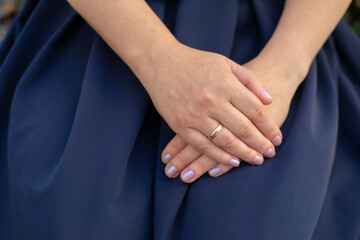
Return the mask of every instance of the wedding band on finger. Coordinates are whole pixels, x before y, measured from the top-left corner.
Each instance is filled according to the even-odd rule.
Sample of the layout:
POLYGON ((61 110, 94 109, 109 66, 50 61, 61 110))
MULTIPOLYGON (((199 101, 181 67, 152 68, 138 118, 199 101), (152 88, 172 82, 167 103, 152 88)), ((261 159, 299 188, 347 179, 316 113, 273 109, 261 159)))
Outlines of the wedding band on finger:
POLYGON ((223 124, 221 123, 220 123, 208 138, 211 140, 214 139, 221 130, 223 128, 223 124))

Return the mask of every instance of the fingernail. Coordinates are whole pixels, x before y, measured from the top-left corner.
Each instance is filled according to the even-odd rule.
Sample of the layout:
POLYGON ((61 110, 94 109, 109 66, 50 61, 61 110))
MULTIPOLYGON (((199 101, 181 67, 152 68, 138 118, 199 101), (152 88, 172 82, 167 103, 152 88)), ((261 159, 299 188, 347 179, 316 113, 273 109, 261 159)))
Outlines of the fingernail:
POLYGON ((263 92, 266 97, 270 99, 272 99, 272 98, 269 93, 264 89, 266 88, 263 88, 263 92))
POLYGON ((221 169, 219 168, 215 168, 211 170, 210 173, 212 176, 215 176, 220 173, 221 169))
POLYGON ((261 165, 263 161, 261 157, 260 156, 256 156, 253 161, 253 163, 257 165, 261 165))
POLYGON ((239 160, 233 159, 231 159, 230 162, 231 165, 237 167, 241 164, 240 163, 239 160))
POLYGON ((169 177, 173 177, 177 172, 177 171, 176 167, 172 166, 166 171, 166 175, 169 177))
POLYGON ((265 154, 265 156, 269 158, 273 158, 275 156, 275 152, 271 147, 265 154))
POLYGON ((186 171, 183 175, 184 176, 182 176, 185 181, 189 181, 194 175, 194 172, 191 170, 186 171))
POLYGON ((281 143, 282 142, 280 136, 276 136, 273 140, 273 144, 276 146, 279 146, 281 143))
POLYGON ((167 164, 172 158, 173 157, 169 154, 166 154, 163 158, 163 163, 167 164))

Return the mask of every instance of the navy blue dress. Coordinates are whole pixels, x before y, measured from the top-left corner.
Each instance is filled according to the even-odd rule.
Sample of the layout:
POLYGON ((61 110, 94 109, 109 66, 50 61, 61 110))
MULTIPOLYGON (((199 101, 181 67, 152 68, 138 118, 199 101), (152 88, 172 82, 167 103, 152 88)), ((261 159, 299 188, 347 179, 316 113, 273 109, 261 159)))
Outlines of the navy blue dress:
MULTIPOLYGON (((284 136, 283 144, 277 150, 277 156, 258 167, 243 164, 218 178, 205 176, 192 184, 185 184, 178 179, 170 180, 164 174, 160 154, 174 134, 155 109, 147 93, 127 66, 68 4, 65 0, 28 0, 18 16, 0 49, 0 238, 5 240, 22 239, 74 239, 78 240, 105 239, 154 239, 158 240, 175 239, 292 239, 345 239, 358 240, 360 236, 360 41, 345 22, 341 22, 313 61, 308 76, 298 90, 292 102, 289 115, 281 129, 284 136)), ((220 53, 242 64, 255 57, 271 37, 283 9, 284 0, 148 0, 150 6, 182 43, 200 49, 220 53)))

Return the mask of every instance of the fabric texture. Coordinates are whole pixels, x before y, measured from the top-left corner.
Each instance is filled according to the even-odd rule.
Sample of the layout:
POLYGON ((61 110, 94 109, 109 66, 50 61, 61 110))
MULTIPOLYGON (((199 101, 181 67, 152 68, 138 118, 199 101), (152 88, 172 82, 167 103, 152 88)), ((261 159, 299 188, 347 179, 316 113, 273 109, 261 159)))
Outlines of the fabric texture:
MULTIPOLYGON (((0 239, 88 239, 154 239, 158 240, 175 239, 297 239, 356 240, 360 238, 360 41, 345 22, 341 22, 313 61, 308 76, 299 88, 292 102, 288 118, 281 128, 284 138, 275 158, 267 161, 260 167, 244 164, 218 178, 204 176, 192 184, 186 184, 177 179, 167 179, 160 156, 163 149, 175 134, 157 112, 144 88, 127 66, 64 0, 28 0, 13 24, 0 50, 0 239)), ((195 48, 220 53, 241 64, 255 57, 271 37, 283 9, 284 0, 148 0, 149 5, 168 26, 180 42, 195 48)))

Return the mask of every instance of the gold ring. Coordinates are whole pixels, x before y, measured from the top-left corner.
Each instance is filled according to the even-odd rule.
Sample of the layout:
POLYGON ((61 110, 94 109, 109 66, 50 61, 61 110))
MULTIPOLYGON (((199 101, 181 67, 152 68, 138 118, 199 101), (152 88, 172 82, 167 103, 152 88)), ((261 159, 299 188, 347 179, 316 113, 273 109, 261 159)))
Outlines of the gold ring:
POLYGON ((211 140, 214 139, 221 130, 223 126, 223 125, 221 122, 212 133, 209 137, 211 140))

